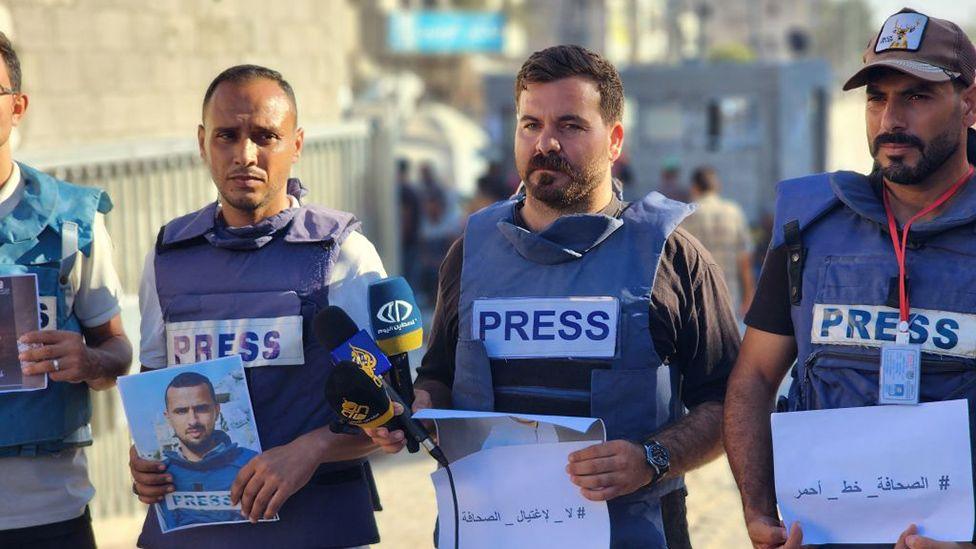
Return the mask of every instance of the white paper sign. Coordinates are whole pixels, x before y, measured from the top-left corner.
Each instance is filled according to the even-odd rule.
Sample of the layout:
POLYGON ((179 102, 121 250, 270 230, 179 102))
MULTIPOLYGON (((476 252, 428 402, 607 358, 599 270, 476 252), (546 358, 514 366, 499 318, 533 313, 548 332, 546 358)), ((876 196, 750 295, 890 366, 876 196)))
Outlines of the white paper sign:
POLYGON ((798 520, 802 526, 805 544, 843 543, 893 543, 910 524, 917 524, 922 535, 949 541, 972 540, 974 516, 972 465, 968 407, 965 399, 912 406, 880 406, 773 414, 771 418, 777 503, 787 526, 798 520))
POLYGON ((619 305, 615 297, 573 297, 569 298, 509 298, 477 299, 473 303, 472 339, 483 340, 490 358, 574 357, 579 358, 609 358, 615 356, 616 348, 619 305))
MULTIPOLYGON (((592 441, 496 447, 479 451, 452 464, 459 508, 459 547, 466 549, 485 549, 533 547, 558 547, 562 549, 610 547, 609 517, 606 503, 586 500, 565 472, 569 453, 591 446, 592 441)), ((454 548, 454 519, 452 498, 446 471, 441 468, 432 474, 439 510, 439 548, 454 548)))

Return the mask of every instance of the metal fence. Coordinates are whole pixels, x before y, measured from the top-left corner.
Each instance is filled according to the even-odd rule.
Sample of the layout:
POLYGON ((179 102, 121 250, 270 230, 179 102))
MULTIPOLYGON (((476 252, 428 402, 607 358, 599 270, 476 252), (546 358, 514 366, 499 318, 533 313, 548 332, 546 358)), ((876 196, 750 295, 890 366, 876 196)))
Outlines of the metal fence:
MULTIPOLYGON (((19 155, 18 159, 67 181, 100 187, 109 193, 115 207, 105 220, 115 246, 115 262, 123 288, 123 318, 128 336, 137 349, 139 340, 137 294, 146 254, 154 244, 158 230, 168 220, 199 208, 216 198, 216 191, 206 167, 199 158, 197 143, 185 140, 158 140, 75 148, 71 150, 19 155)), ((380 123, 360 121, 327 128, 307 128, 302 157, 294 171, 310 191, 306 201, 353 212, 362 220, 365 234, 373 241, 389 270, 397 271, 396 200, 392 169, 392 133, 380 123)), ((91 479, 98 492, 91 506, 96 519, 144 513, 143 507, 132 493, 128 464, 129 435, 117 390, 94 392, 93 429, 96 443, 87 451, 91 479)))

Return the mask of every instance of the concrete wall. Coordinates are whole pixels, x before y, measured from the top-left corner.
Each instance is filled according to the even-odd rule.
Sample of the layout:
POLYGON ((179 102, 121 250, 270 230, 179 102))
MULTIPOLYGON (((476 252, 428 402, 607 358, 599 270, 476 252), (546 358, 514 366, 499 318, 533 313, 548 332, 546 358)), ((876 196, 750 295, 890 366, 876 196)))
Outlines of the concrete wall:
POLYGON ((19 149, 50 149, 80 143, 154 137, 195 135, 202 97, 209 82, 220 70, 238 63, 257 63, 280 70, 296 89, 302 125, 336 122, 340 114, 340 99, 349 85, 349 58, 358 37, 354 0, 151 0, 0 0, 0 28, 11 35, 22 61, 25 89, 31 100, 28 114, 19 131, 19 149))

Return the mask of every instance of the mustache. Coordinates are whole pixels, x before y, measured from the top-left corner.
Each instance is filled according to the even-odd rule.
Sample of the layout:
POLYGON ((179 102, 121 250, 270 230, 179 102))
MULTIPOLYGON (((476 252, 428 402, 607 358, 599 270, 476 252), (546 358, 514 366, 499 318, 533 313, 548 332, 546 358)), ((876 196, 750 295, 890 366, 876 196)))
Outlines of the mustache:
POLYGON ((550 153, 545 155, 538 154, 532 157, 528 164, 528 172, 531 173, 537 170, 541 170, 556 171, 564 173, 568 175, 574 175, 576 171, 573 165, 556 153, 550 153))
POLYGON ((885 133, 879 135, 875 138, 873 143, 875 151, 883 144, 890 144, 909 145, 924 151, 925 145, 923 141, 917 137, 906 133, 885 133))

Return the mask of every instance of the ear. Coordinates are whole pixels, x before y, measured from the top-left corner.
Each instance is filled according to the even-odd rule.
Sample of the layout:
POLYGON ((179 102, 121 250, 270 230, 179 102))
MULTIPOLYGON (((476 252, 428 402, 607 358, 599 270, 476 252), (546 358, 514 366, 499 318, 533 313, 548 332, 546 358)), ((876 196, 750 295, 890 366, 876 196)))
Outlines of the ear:
POLYGON ((621 122, 615 122, 611 128, 610 133, 610 161, 614 162, 621 156, 624 139, 624 129, 621 122))
POLYGON ((963 120, 964 124, 967 128, 976 124, 976 84, 974 84, 962 91, 961 96, 963 107, 963 120))
POLYGON ((29 98, 25 93, 20 93, 15 95, 13 103, 12 120, 12 126, 17 127, 21 119, 25 115, 29 102, 29 98))
POLYGON ((297 162, 301 155, 303 149, 304 137, 304 129, 300 127, 296 129, 295 144, 295 148, 292 160, 293 164, 297 162))
POLYGON ((206 163, 205 135, 205 128, 201 123, 198 127, 198 146, 200 158, 206 163))

